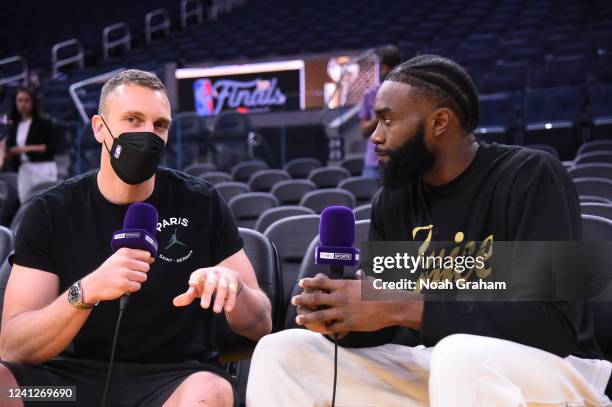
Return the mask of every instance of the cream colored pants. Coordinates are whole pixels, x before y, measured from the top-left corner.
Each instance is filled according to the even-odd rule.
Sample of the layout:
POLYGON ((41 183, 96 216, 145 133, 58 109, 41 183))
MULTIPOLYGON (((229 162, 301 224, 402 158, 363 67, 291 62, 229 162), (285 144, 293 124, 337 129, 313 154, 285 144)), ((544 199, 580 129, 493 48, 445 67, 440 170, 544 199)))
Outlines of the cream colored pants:
MULTIPOLYGON (((414 348, 391 344, 373 348, 353 349, 339 348, 336 407, 397 407, 421 406, 446 407, 481 406, 485 407, 552 406, 608 406, 612 405, 603 393, 612 367, 608 361, 588 360, 571 357, 564 359, 538 349, 494 338, 460 334, 444 338, 433 348, 418 347, 414 348)), ((303 329, 292 329, 264 337, 258 344, 251 362, 247 391, 246 407, 321 407, 330 405, 332 396, 334 344, 320 335, 303 329)))
POLYGON ((48 162, 25 162, 20 165, 18 172, 18 194, 20 202, 23 203, 30 191, 39 183, 50 181, 57 181, 58 177, 58 171, 56 162, 52 161, 48 162))

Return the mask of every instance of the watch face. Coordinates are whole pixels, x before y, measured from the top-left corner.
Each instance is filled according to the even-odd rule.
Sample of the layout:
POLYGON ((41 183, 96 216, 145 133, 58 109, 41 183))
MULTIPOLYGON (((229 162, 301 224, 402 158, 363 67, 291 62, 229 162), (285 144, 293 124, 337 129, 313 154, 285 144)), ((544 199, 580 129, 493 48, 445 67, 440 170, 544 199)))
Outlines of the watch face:
POLYGON ((80 301, 80 293, 78 287, 74 286, 69 287, 68 295, 68 299, 70 303, 74 305, 80 301))

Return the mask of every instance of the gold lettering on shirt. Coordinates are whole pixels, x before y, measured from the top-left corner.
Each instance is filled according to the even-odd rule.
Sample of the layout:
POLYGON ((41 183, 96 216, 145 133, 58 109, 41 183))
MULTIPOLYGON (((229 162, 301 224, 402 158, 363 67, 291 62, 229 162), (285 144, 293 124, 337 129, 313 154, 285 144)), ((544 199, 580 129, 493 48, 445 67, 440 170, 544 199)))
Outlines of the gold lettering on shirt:
POLYGON ((433 225, 429 225, 427 226, 415 227, 412 232, 412 236, 413 240, 416 240, 416 236, 419 231, 423 230, 427 230, 429 231, 423 243, 419 249, 418 252, 419 255, 423 255, 427 249, 431 241, 432 235, 433 225))
POLYGON ((492 233, 482 241, 477 249, 477 242, 472 240, 464 243, 465 235, 463 232, 459 231, 455 234, 454 239, 455 246, 451 248, 441 248, 437 251, 433 248, 428 255, 424 255, 430 246, 433 232, 433 225, 413 227, 412 234, 412 238, 417 241, 417 235, 425 230, 427 234, 418 250, 418 255, 427 258, 433 258, 444 259, 470 256, 477 257, 482 257, 484 262, 484 267, 476 267, 467 268, 462 272, 457 271, 452 267, 453 261, 445 261, 433 262, 437 267, 429 270, 425 270, 421 272, 415 293, 421 292, 423 281, 428 280, 431 282, 455 281, 461 279, 468 281, 474 273, 478 279, 486 279, 491 273, 491 267, 486 267, 486 262, 493 254, 493 245, 494 237, 492 233), (447 249, 450 250, 447 255, 447 249))

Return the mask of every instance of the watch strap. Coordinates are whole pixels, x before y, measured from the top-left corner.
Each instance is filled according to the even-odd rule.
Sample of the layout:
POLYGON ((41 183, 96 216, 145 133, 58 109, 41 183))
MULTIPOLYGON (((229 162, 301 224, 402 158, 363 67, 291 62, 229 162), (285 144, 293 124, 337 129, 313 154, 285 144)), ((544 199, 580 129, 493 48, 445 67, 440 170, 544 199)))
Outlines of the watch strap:
POLYGON ((73 307, 83 310, 90 309, 98 305, 99 302, 98 302, 94 304, 90 304, 83 302, 84 292, 84 291, 81 284, 81 280, 78 280, 78 281, 74 283, 72 287, 77 290, 78 294, 78 298, 76 301, 72 300, 69 297, 69 301, 73 307))

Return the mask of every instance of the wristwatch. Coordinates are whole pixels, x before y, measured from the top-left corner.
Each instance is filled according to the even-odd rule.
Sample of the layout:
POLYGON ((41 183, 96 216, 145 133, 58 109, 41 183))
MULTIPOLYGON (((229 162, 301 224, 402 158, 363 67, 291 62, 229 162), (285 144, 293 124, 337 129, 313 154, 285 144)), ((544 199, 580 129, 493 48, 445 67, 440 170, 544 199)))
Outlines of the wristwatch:
POLYGON ((69 288, 68 293, 68 300, 71 305, 76 308, 84 310, 86 309, 90 309, 98 305, 99 302, 92 304, 87 304, 82 301, 83 297, 83 291, 80 279, 69 288))

